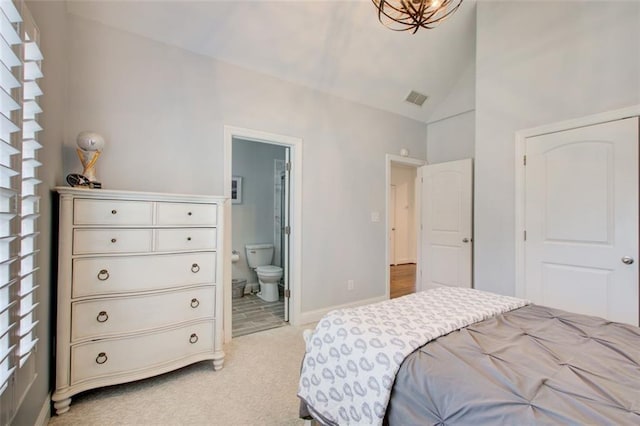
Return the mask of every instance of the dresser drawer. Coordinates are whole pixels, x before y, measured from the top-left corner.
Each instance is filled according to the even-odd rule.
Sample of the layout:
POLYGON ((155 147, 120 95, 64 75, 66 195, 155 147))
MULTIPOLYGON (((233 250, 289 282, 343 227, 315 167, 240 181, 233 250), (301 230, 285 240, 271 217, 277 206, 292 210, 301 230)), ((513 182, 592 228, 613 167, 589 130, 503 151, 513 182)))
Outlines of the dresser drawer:
POLYGON ((216 242, 217 232, 216 228, 173 228, 171 229, 160 229, 156 230, 156 251, 203 250, 210 249, 212 250, 216 248, 216 242))
POLYGON ((73 254, 125 253, 133 253, 148 252, 152 250, 152 230, 144 229, 115 229, 75 229, 73 232, 73 254))
POLYGON ((140 332, 162 327, 166 327, 199 319, 212 319, 215 311, 214 296, 215 286, 207 286, 149 295, 96 299, 72 303, 72 341, 89 338, 106 337, 125 333, 140 332))
POLYGON ((217 206, 209 204, 185 203, 179 203, 159 202, 157 205, 157 225, 208 225, 215 226, 217 222, 217 206))
POLYGON ((111 200, 77 199, 74 202, 74 224, 79 225, 151 225, 153 220, 153 202, 135 201, 111 200))
POLYGON ((210 252, 158 255, 145 255, 122 257, 101 257, 74 259, 72 269, 72 297, 76 298, 84 296, 155 290, 191 285, 215 283, 216 261, 216 253, 210 252))
POLYGON ((72 346, 71 353, 71 385, 90 379, 115 375, 143 369, 149 369, 196 354, 206 352, 213 352, 214 323, 212 320, 188 325, 176 329, 124 338, 94 341, 89 343, 72 346))

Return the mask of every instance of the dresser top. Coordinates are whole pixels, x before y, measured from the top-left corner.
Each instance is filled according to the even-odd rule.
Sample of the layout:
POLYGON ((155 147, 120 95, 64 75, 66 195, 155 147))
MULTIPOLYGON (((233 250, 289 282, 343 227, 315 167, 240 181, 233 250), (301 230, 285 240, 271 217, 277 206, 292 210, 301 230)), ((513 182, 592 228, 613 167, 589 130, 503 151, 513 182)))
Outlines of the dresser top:
POLYGON ((62 196, 71 196, 81 198, 104 199, 133 200, 160 201, 192 202, 207 203, 219 203, 223 202, 227 199, 222 196, 191 194, 184 194, 162 193, 133 191, 104 189, 95 189, 76 187, 54 187, 53 190, 57 192, 62 196))

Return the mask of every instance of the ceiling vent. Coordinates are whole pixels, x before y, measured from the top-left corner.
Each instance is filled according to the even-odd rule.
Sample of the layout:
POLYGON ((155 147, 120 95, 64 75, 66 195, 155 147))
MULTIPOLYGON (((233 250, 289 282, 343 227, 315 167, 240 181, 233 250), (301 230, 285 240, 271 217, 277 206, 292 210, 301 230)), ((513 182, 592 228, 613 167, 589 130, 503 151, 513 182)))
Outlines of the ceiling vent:
POLYGON ((409 94, 405 100, 410 103, 414 104, 418 106, 422 106, 427 99, 428 97, 425 95, 416 91, 412 90, 409 94))

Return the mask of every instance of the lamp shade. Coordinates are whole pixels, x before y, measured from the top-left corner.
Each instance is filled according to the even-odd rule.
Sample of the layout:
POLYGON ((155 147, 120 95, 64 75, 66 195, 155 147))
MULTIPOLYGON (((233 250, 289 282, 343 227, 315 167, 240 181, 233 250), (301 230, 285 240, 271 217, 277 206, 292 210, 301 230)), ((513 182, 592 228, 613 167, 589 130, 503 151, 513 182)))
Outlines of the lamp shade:
POLYGON ((99 134, 94 132, 88 131, 83 131, 78 134, 76 142, 79 148, 85 151, 102 151, 104 147, 105 142, 103 137, 99 134))

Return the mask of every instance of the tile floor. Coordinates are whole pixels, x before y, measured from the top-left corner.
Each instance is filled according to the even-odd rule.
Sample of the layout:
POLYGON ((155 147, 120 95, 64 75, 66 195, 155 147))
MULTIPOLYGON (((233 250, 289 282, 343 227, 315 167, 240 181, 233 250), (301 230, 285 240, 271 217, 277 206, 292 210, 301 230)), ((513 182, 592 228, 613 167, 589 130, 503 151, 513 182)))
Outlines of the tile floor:
POLYGON ((282 295, 279 301, 273 302, 265 302, 257 296, 253 294, 245 294, 242 298, 232 299, 232 337, 236 337, 282 326, 289 324, 283 320, 284 316, 284 305, 282 295))

